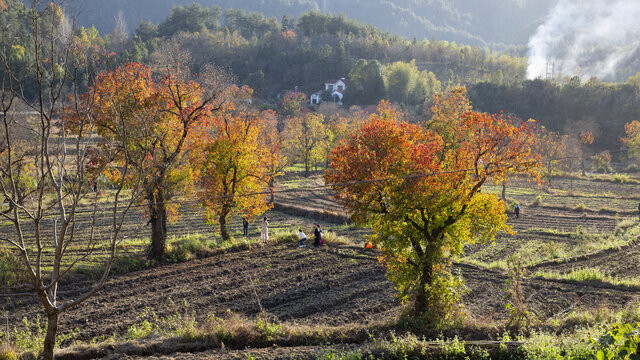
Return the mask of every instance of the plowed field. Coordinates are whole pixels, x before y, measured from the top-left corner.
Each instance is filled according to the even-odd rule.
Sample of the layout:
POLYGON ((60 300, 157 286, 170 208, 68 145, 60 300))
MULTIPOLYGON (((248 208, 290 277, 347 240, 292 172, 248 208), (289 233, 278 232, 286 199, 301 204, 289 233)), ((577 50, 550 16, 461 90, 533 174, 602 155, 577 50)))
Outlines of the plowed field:
MULTIPOLYGON (((100 336, 124 335, 131 325, 139 323, 144 309, 148 308, 161 317, 187 307, 201 321, 212 313, 221 314, 228 310, 255 318, 259 311, 258 300, 270 316, 285 322, 313 325, 363 324, 397 315, 401 306, 377 259, 377 252, 354 245, 301 249, 294 245, 268 245, 222 253, 206 258, 111 277, 105 287, 96 296, 63 316, 60 324, 63 331, 77 329, 76 339, 87 341, 100 336)), ((521 202, 521 217, 510 216, 509 223, 517 233, 500 235, 494 244, 477 244, 466 247, 466 257, 456 266, 461 272, 469 290, 464 299, 469 316, 477 320, 492 321, 506 318, 504 285, 507 278, 504 271, 486 269, 481 265, 502 260, 515 253, 526 251, 540 255, 531 268, 563 272, 582 267, 593 267, 613 276, 635 278, 640 276, 640 244, 609 245, 601 243, 590 250, 591 242, 616 240, 611 235, 619 221, 632 218, 631 213, 611 214, 594 211, 573 211, 573 202, 585 203, 585 194, 578 197, 568 195, 557 201, 566 208, 528 205, 527 201, 541 190, 521 185, 508 188, 507 196, 521 202), (553 262, 568 254, 580 257, 553 262)), ((601 308, 619 309, 637 299, 638 289, 601 282, 582 282, 528 278, 524 284, 526 303, 540 320, 556 317, 571 311, 601 308)), ((322 350, 316 347, 303 347, 234 351, 207 350, 201 353, 180 353, 155 357, 189 359, 284 358, 312 359, 322 350)), ((632 186, 601 182, 574 181, 573 186, 583 192, 601 193, 603 198, 589 199, 595 205, 623 197, 630 205, 637 194, 632 186)), ((0 299, 0 305, 8 310, 10 323, 17 324, 22 317, 40 311, 36 299, 24 298, 19 300, 0 299)), ((203 224, 198 209, 189 209, 172 229, 173 233, 200 232, 213 234, 212 228, 203 224)), ((328 210, 340 211, 325 192, 282 198, 278 201, 295 205, 312 203, 328 210)), ((286 229, 309 228, 318 220, 271 212, 272 226, 286 229)), ((61 300, 79 295, 91 285, 88 280, 66 283, 60 292, 61 300)), ((356 243, 361 242, 364 231, 338 225, 324 224, 345 235, 352 234, 356 243)), ((569 187, 569 180, 553 182, 561 188, 569 187)), ((257 236, 257 227, 252 225, 252 236, 257 236)), ((239 232, 239 224, 235 223, 232 232, 239 232)))

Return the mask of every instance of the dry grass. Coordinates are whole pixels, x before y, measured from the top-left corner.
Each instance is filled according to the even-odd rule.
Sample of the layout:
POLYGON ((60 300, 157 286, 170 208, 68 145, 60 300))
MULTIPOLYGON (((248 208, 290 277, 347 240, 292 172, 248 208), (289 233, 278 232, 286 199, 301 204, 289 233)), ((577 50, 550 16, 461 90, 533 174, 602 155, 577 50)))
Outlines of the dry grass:
POLYGON ((18 349, 8 344, 0 344, 0 360, 18 360, 19 358, 19 353, 18 349))

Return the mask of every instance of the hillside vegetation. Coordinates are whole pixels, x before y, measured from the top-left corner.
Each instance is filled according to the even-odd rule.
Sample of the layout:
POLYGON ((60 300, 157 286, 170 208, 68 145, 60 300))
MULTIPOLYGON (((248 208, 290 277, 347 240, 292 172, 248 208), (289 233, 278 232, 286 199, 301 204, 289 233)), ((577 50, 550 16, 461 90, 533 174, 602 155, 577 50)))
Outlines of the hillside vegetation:
MULTIPOLYGON (((197 2, 206 7, 218 6, 222 9, 232 8, 263 13, 268 17, 274 16, 279 19, 284 15, 297 17, 308 11, 317 10, 334 14, 344 14, 349 17, 374 25, 382 29, 409 38, 426 39, 439 39, 459 42, 472 45, 524 44, 555 0, 532 1, 504 0, 479 1, 469 0, 448 0, 426 1, 402 0, 385 1, 381 0, 366 1, 362 0, 329 1, 323 0, 202 0, 197 2)), ((173 6, 193 4, 193 0, 149 0, 131 1, 115 0, 107 2, 95 0, 82 1, 73 0, 85 9, 79 15, 80 24, 87 26, 95 25, 102 33, 109 33, 114 29, 116 15, 121 11, 131 31, 142 20, 148 20, 154 23, 160 22, 173 6)))

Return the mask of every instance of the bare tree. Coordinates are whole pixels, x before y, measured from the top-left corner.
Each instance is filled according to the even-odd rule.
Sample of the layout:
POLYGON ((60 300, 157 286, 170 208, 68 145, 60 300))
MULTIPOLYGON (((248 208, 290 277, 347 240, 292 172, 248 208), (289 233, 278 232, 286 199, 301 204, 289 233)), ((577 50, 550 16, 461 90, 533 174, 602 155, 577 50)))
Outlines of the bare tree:
MULTIPOLYGON (((32 31, 23 43, 30 43, 33 59, 26 69, 16 69, 11 62, 12 44, 5 44, 0 52, 0 60, 3 67, 0 92, 1 107, 0 166, 0 196, 5 196, 10 209, 0 214, 0 218, 13 224, 13 233, 0 235, 0 245, 7 246, 19 256, 25 269, 24 280, 13 284, 0 284, 0 296, 37 296, 47 316, 47 328, 42 358, 53 359, 60 314, 81 304, 95 294, 106 283, 121 237, 121 231, 126 214, 138 197, 143 170, 125 162, 109 172, 115 189, 102 198, 89 186, 126 147, 116 144, 95 145, 96 126, 92 114, 93 98, 88 94, 81 95, 78 86, 80 77, 89 66, 81 44, 75 43, 72 28, 66 21, 59 3, 32 0, 26 14, 32 31), (98 252, 106 259, 104 270, 98 281, 77 298, 58 301, 58 293, 61 279, 80 262, 94 256, 98 252), (37 89, 35 99, 25 96, 25 72, 35 75, 37 89), (14 105, 19 101, 28 104, 31 116, 18 116, 14 105), (108 216, 102 216, 98 209, 98 203, 108 209, 108 216), (123 192, 126 178, 131 190, 123 192), (99 229, 98 220, 104 222, 99 229)), ((19 39, 22 34, 16 33, 14 38, 19 39)), ((120 131, 126 134, 124 126, 120 131)))

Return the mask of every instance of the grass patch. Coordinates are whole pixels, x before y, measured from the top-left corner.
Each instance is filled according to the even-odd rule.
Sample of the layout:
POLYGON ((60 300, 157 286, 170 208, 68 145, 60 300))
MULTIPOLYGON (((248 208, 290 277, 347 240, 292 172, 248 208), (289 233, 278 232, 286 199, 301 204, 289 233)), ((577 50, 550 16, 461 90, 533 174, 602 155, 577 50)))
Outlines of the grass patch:
POLYGON ((557 280, 563 280, 575 282, 593 282, 604 283, 619 286, 624 286, 636 288, 640 288, 640 279, 636 278, 632 279, 622 279, 618 277, 613 277, 603 272, 597 268, 585 267, 583 268, 572 269, 569 273, 563 273, 552 271, 539 270, 532 276, 537 278, 557 280))
MULTIPOLYGON (((9 329, 5 335, 4 344, 0 345, 0 359, 5 359, 1 356, 6 356, 7 359, 13 359, 11 356, 22 354, 14 359, 21 358, 25 354, 32 354, 28 358, 34 358, 42 351, 46 332, 46 321, 43 321, 38 313, 32 320, 24 316, 19 326, 9 329)), ((67 333, 59 333, 56 338, 56 347, 58 348, 66 343, 71 343, 73 339, 77 336, 79 330, 75 329, 67 333)))
POLYGON ((528 235, 525 241, 517 237, 503 237, 460 260, 465 263, 493 270, 507 270, 507 263, 504 259, 512 255, 522 259, 523 265, 528 267, 554 260, 569 259, 627 245, 631 241, 640 233, 640 226, 636 227, 630 221, 618 222, 619 229, 610 235, 603 234, 592 228, 586 228, 579 226, 572 232, 553 229, 547 229, 533 228, 519 231, 519 233, 528 235), (536 239, 538 234, 541 239, 536 239))
POLYGON ((6 344, 0 344, 0 360, 17 360, 20 358, 20 354, 18 349, 13 346, 6 344))
POLYGON ((297 244, 299 240, 295 232, 292 230, 277 229, 272 232, 270 238, 270 242, 277 244, 297 244))
POLYGON ((323 243, 323 244, 333 246, 347 245, 352 244, 352 241, 348 238, 344 236, 340 236, 338 235, 334 232, 325 232, 322 237, 323 243))
POLYGON ((537 195, 531 204, 533 206, 542 206, 546 203, 544 203, 542 195, 537 195))
POLYGON ((129 327, 125 340, 135 340, 153 337, 175 337, 184 342, 203 342, 209 344, 213 347, 227 347, 235 349, 243 349, 247 347, 264 347, 276 344, 283 346, 302 346, 326 344, 331 342, 354 341, 360 341, 365 338, 365 329, 361 326, 330 327, 322 326, 305 326, 273 321, 260 317, 253 320, 239 314, 229 311, 220 315, 212 313, 202 322, 195 321, 195 313, 185 302, 180 310, 176 309, 174 303, 168 300, 169 306, 175 309, 171 315, 160 317, 148 308, 139 316, 139 322, 129 327))
POLYGON ((613 181, 616 182, 623 184, 624 183, 628 183, 631 179, 629 175, 627 174, 615 173, 617 174, 613 174, 613 181))
POLYGON ((188 342, 196 337, 196 328, 195 311, 191 309, 187 302, 184 300, 179 311, 174 302, 169 297, 166 306, 174 311, 171 314, 163 317, 159 316, 149 308, 145 308, 138 318, 139 322, 129 327, 125 337, 126 340, 135 340, 147 338, 153 335, 165 337, 179 337, 188 342))

